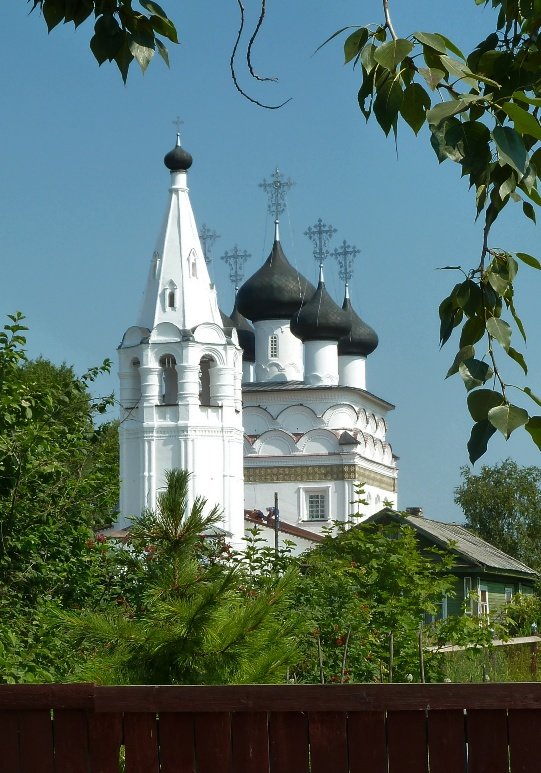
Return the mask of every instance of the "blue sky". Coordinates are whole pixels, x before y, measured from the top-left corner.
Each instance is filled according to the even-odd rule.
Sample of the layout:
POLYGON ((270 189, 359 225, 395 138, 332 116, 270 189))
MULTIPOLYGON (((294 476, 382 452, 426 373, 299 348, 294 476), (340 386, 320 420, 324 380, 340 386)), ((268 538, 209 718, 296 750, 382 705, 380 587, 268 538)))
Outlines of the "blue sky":
MULTIPOLYGON (((314 282, 317 270, 304 231, 320 217, 338 230, 331 248, 346 240, 360 249, 352 285, 352 303, 380 337, 380 346, 367 362, 368 389, 398 406, 389 418, 389 439, 400 458, 399 505, 422 505, 427 516, 445 520, 461 519, 452 497, 460 466, 467 463, 466 443, 470 428, 461 381, 443 379, 456 351, 451 342, 439 353, 437 307, 454 282, 453 276, 436 268, 447 265, 473 265, 481 250, 481 224, 474 224, 472 196, 452 165, 438 165, 425 133, 416 139, 406 126, 399 133, 398 149, 371 121, 367 126, 355 103, 359 74, 342 65, 341 41, 332 42, 313 57, 316 47, 339 27, 381 20, 378 1, 270 2, 267 22, 254 49, 254 64, 261 74, 278 76, 278 84, 253 84, 239 60, 239 79, 256 98, 274 103, 293 98, 282 110, 263 110, 247 102, 234 89, 227 67, 239 17, 235 1, 186 0, 177 14, 174 0, 162 0, 180 30, 181 46, 170 46, 171 69, 156 59, 143 77, 134 64, 126 88, 112 65, 98 68, 87 47, 92 27, 54 29, 49 37, 42 19, 22 0, 10 0, 3 11, 4 30, 1 92, 3 96, 0 243, 3 264, 0 303, 3 315, 18 309, 28 316, 30 354, 73 364, 79 372, 109 356, 116 363, 115 350, 125 329, 135 322, 150 260, 167 200, 168 176, 161 159, 174 143, 176 115, 183 119, 182 140, 195 159, 190 174, 191 196, 197 222, 214 228, 222 237, 214 244, 212 271, 223 310, 231 311, 234 294, 220 256, 236 244, 253 255, 246 266, 246 278, 258 268, 271 247, 272 227, 258 183, 269 178, 276 166, 295 181, 281 225, 282 244, 291 262, 314 282)), ((466 50, 490 29, 491 10, 475 7, 473 0, 419 0, 414 4, 395 3, 394 24, 402 36, 417 30, 441 31, 466 50)), ((509 379, 535 389, 541 378, 538 301, 540 278, 525 266, 517 283, 517 303, 531 338, 525 353, 531 369, 528 382, 510 361, 509 379)), ((507 212, 494 230, 491 246, 539 254, 537 230, 517 210, 507 212)), ((499 435, 484 460, 489 464, 510 455, 520 464, 539 464, 539 454, 525 433, 516 433, 507 444, 499 435)), ((343 291, 334 265, 326 265, 327 287, 338 301, 343 291)), ((99 384, 101 390, 116 388, 116 376, 99 384)), ((258 3, 246 3, 251 20, 258 3)))

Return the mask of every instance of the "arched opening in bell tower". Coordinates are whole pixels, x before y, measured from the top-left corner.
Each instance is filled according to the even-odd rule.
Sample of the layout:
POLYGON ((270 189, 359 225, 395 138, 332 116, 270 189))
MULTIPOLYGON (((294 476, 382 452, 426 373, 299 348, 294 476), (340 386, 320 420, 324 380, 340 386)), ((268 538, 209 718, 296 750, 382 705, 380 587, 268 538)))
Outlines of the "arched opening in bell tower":
POLYGON ((169 405, 176 404, 178 397, 178 380, 176 368, 176 360, 174 356, 170 354, 165 354, 160 358, 159 362, 161 369, 161 400, 162 404, 169 405))
POLYGON ((211 387, 210 370, 216 364, 214 359, 209 355, 204 355, 201 359, 199 365, 199 396, 200 404, 202 405, 211 406, 211 387))

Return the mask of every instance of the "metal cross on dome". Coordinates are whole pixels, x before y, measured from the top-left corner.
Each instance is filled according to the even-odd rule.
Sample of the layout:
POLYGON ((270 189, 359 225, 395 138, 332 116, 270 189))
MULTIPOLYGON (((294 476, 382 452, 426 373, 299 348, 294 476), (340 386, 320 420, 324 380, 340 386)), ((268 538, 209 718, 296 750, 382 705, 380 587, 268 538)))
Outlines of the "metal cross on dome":
POLYGON ((360 250, 354 246, 350 245, 344 240, 341 246, 333 251, 332 256, 337 260, 339 267, 339 277, 348 285, 353 274, 353 267, 354 261, 357 255, 360 254, 360 250))
POLYGON ((220 236, 217 232, 210 229, 206 224, 202 224, 199 232, 199 236, 203 249, 203 254, 206 264, 209 265, 212 259, 211 252, 213 244, 220 236))
POLYGON ((336 233, 336 229, 331 225, 324 224, 320 217, 315 225, 308 228, 304 233, 312 242, 314 247, 313 254, 315 261, 321 266, 329 254, 328 245, 328 241, 336 233))
POLYGON ((246 251, 241 251, 236 244, 230 251, 226 251, 220 258, 229 266, 229 278, 235 288, 235 293, 237 290, 244 277, 244 265, 251 256, 251 254, 246 251))
POLYGON ((268 198, 268 210, 269 214, 273 215, 275 220, 279 220, 280 215, 285 209, 285 197, 287 193, 295 183, 292 179, 285 180, 282 173, 276 168, 269 183, 265 180, 258 186, 263 189, 268 198))

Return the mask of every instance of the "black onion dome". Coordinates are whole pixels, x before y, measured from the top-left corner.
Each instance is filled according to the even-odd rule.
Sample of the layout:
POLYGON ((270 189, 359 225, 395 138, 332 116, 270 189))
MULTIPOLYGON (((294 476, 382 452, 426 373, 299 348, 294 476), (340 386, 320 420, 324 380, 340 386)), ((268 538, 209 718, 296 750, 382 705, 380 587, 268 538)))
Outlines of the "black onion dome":
POLYGON ((186 151, 180 144, 180 139, 177 134, 177 143, 175 147, 164 156, 164 164, 171 172, 180 171, 187 171, 191 166, 193 160, 191 154, 186 151))
POLYGON ((303 341, 337 341, 350 331, 351 324, 347 315, 335 302, 326 290, 324 283, 321 279, 313 296, 291 320, 290 325, 291 332, 303 341))
POLYGON ((378 336, 374 329, 367 324, 357 315, 352 306, 349 297, 346 296, 343 303, 342 308, 349 318, 351 323, 351 332, 339 340, 338 347, 338 355, 357 355, 366 356, 373 352, 378 345, 378 336))
POLYGON ((283 319, 289 319, 297 313, 305 300, 313 294, 315 289, 311 283, 291 266, 284 253, 279 241, 275 240, 270 254, 263 266, 244 283, 239 290, 237 296, 236 307, 241 314, 253 322, 264 320, 283 319))
POLYGON ((243 360, 249 362, 255 362, 255 332, 249 321, 238 311, 236 302, 230 317, 237 332, 240 346, 243 350, 243 360))

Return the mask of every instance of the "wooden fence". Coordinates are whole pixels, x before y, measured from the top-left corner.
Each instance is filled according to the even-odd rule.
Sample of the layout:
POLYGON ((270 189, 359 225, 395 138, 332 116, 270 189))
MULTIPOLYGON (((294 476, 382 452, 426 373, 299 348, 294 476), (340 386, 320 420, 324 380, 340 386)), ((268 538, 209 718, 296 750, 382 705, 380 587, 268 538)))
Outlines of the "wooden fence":
POLYGON ((97 687, 93 685, 36 685, 0 686, 0 773, 161 773, 539 773, 541 769, 541 684, 533 684, 435 685, 185 686, 97 687))

